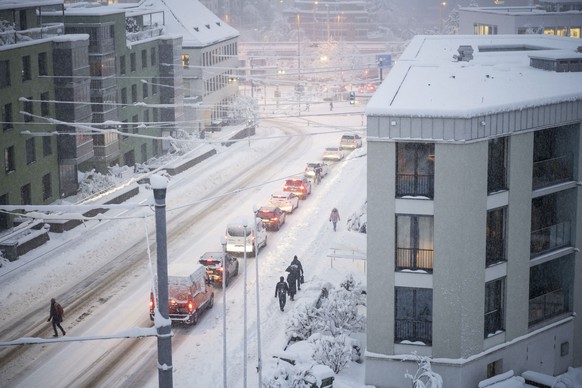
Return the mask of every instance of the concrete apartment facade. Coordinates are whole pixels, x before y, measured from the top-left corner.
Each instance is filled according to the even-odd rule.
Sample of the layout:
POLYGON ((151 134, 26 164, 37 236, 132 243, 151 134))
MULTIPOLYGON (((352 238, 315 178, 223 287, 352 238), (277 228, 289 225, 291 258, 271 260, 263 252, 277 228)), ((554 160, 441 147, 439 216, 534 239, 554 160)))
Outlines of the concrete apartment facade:
POLYGON ((518 375, 528 369, 554 376, 566 372, 568 366, 582 366, 582 325, 575 313, 582 311, 582 267, 578 248, 582 243, 582 192, 580 188, 582 100, 582 54, 577 49, 577 40, 540 35, 458 36, 418 36, 414 38, 366 107, 368 154, 368 318, 366 364, 366 383, 380 387, 400 387, 410 385, 404 374, 418 369, 410 355, 430 356, 433 369, 442 376, 445 386, 472 387, 482 380, 512 370, 518 375))

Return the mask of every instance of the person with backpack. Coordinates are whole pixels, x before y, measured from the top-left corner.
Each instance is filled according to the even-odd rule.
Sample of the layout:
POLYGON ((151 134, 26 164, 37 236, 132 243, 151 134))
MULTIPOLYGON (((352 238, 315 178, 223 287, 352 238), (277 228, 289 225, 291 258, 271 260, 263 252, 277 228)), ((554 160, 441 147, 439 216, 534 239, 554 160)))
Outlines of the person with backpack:
POLYGON ((294 301, 294 297, 297 292, 297 279, 294 270, 287 275, 288 292, 291 301, 294 301))
POLYGON ((294 266, 296 267, 295 272, 295 276, 297 284, 297 290, 301 290, 301 284, 303 283, 304 275, 304 271, 302 265, 303 264, 299 261, 297 256, 295 255, 292 261, 290 266, 294 266))
POLYGON ((51 298, 50 315, 47 321, 49 323, 52 319, 52 324, 54 332, 53 337, 58 337, 57 327, 62 331, 62 335, 64 336, 67 334, 61 325, 64 317, 64 311, 61 305, 56 302, 55 298, 51 298))
POLYGON ((287 295, 289 289, 284 277, 282 276, 281 276, 279 281, 276 286, 275 293, 275 297, 279 297, 279 303, 281 311, 284 311, 284 309, 286 302, 286 293, 287 295))

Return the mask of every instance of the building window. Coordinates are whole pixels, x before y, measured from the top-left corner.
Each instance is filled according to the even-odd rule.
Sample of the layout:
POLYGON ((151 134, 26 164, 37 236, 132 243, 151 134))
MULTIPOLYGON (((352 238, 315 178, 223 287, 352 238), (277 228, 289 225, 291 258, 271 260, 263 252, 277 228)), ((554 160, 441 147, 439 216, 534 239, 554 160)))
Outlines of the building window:
POLYGON ((33 115, 33 106, 32 97, 28 97, 23 103, 23 111, 26 113, 23 113, 23 121, 26 122, 30 122, 34 120, 33 115))
POLYGON ((502 137, 489 140, 488 149, 488 176, 487 187, 488 193, 492 193, 508 189, 507 188, 507 137, 502 137))
POLYGON ((120 56, 120 73, 121 75, 125 75, 126 73, 126 57, 127 56, 124 55, 120 56))
POLYGON ((138 85, 134 84, 131 86, 132 102, 132 103, 136 103, 138 100, 137 86, 138 85))
POLYGON ((133 115, 132 118, 132 123, 133 121, 132 128, 132 132, 135 133, 133 134, 138 133, 138 122, 139 120, 138 115, 133 115))
POLYGON ((3 114, 3 130, 7 130, 13 128, 12 103, 9 103, 4 105, 3 114))
POLYGON ((29 80, 31 80, 31 65, 30 56, 23 56, 22 59, 22 80, 23 82, 29 80))
POLYGON ((142 90, 143 98, 147 98, 148 96, 148 83, 142 83, 142 90))
POLYGON ((557 128, 551 128, 534 132, 534 144, 533 167, 532 186, 533 190, 573 180, 573 158, 568 145, 573 143, 574 136, 573 136, 569 126, 565 126, 557 128))
POLYGON ((11 85, 10 74, 10 64, 8 60, 1 60, 0 63, 0 88, 4 88, 9 86, 11 85))
POLYGON ((42 179, 42 187, 43 189, 42 194, 43 200, 47 200, 47 199, 51 198, 52 194, 51 175, 49 174, 51 173, 44 175, 42 179))
POLYGON ((556 193, 532 199, 531 214, 531 241, 530 245, 531 257, 535 257, 541 254, 551 251, 569 246, 571 242, 571 224, 568 204, 571 198, 568 192, 559 192, 556 193))
POLYGON ((434 144, 424 143, 396 143, 397 157, 396 197, 409 196, 424 196, 430 198, 434 198, 434 161, 435 157, 434 148, 434 144))
POLYGON ((159 82, 157 78, 153 78, 152 81, 152 95, 157 95, 158 93, 158 82, 159 82))
POLYGON ((150 58, 151 62, 151 66, 155 66, 157 63, 157 51, 155 47, 152 47, 151 50, 150 58))
POLYGON ((569 32, 569 36, 572 38, 580 38, 581 36, 581 28, 579 27, 570 27, 569 32))
POLYGON ((420 342, 426 345, 432 345, 432 289, 400 287, 395 287, 395 342, 400 343, 407 341, 418 343, 420 342))
POLYGON ((573 283, 574 263, 573 254, 565 257, 547 262, 530 268, 529 291, 529 317, 528 321, 529 327, 543 321, 572 311, 572 299, 573 283))
POLYGON ((433 272, 433 261, 434 237, 433 216, 405 215, 396 215, 396 261, 395 265, 397 270, 421 270, 429 272, 433 272))
POLYGON ((128 102, 127 97, 127 88, 122 88, 121 91, 121 101, 122 105, 126 106, 128 102))
POLYGON ((189 55, 187 54, 182 54, 181 59, 182 57, 182 65, 184 68, 188 68, 189 66, 189 55))
POLYGON ((15 153, 13 145, 8 147, 4 149, 4 159, 5 173, 10 173, 14 171, 15 171, 15 153))
POLYGON ((141 145, 141 163, 146 163, 147 161, 147 143, 146 145, 145 143, 141 145))
MULTIPOLYGON (((122 128, 120 128, 123 133, 128 133, 128 127, 127 120, 123 120, 121 127, 122 128)), ((124 140, 128 138, 128 136, 124 135, 122 135, 122 140, 124 140)))
POLYGON ((488 282, 485 285, 485 304, 484 327, 484 336, 487 338, 498 333, 499 332, 504 330, 504 321, 505 291, 505 279, 503 278, 488 282))
POLYGON ((43 156, 45 157, 51 155, 52 155, 52 140, 51 136, 45 136, 41 139, 43 139, 43 156))
POLYGON ((48 68, 47 53, 43 52, 38 54, 38 68, 39 74, 40 76, 44 76, 48 75, 48 68))
POLYGON ((32 204, 31 197, 31 188, 30 184, 26 184, 21 187, 21 204, 24 205, 30 205, 32 204))
POLYGON ((148 64, 147 51, 148 50, 144 49, 141 52, 141 56, 142 68, 147 68, 148 64))
POLYGON ((32 164, 36 161, 35 142, 35 138, 31 138, 26 140, 26 161, 28 165, 32 164))
POLYGON ((506 217, 506 207, 491 210, 487 212, 486 243, 486 267, 496 264, 500 262, 506 261, 505 247, 506 235, 506 225, 505 221, 506 217))
POLYGON ((40 94, 41 102, 41 114, 44 118, 45 117, 49 116, 50 113, 49 108, 49 92, 44 92, 40 94))
POLYGON ((124 165, 129 166, 134 166, 135 164, 135 154, 134 150, 131 150, 127 152, 123 155, 124 163, 124 165))
POLYGON ((475 25, 474 23, 474 35, 496 35, 498 30, 496 25, 492 25, 480 24, 476 23, 475 25))
POLYGON ((135 53, 131 53, 130 56, 130 70, 131 72, 135 72, 136 70, 136 55, 135 53))

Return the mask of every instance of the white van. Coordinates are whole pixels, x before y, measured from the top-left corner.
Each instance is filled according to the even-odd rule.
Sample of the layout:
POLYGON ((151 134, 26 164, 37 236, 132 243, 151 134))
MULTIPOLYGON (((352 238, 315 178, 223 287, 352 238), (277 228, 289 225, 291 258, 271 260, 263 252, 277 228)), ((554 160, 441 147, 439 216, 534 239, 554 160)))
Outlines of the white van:
MULTIPOLYGON (((250 217, 248 222, 250 222, 246 229, 247 236, 246 245, 246 249, 247 255, 254 256, 256 255, 255 248, 255 240, 257 249, 267 246, 267 234, 265 226, 260 218, 250 217), (253 221, 254 219, 255 223, 254 229, 252 226, 253 221)), ((245 234, 243 217, 231 221, 227 224, 225 236, 226 242, 226 252, 231 253, 244 253, 245 247, 245 234)))

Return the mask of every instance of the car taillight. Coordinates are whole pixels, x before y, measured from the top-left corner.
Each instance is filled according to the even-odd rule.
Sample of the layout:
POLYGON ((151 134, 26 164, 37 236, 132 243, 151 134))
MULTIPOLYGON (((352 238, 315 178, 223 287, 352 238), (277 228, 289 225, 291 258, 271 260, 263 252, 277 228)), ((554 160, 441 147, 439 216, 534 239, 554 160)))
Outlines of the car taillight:
POLYGON ((275 217, 271 218, 271 221, 274 222, 278 221, 278 217, 275 217))
POLYGON ((154 307, 154 297, 152 292, 150 295, 150 303, 149 301, 150 310, 153 311, 154 307))
POLYGON ((288 185, 284 185, 284 190, 286 190, 290 187, 288 185))
POLYGON ((220 272, 224 272, 224 268, 220 267, 222 268, 218 268, 217 271, 220 272))
POLYGON ((300 190, 304 190, 305 188, 303 185, 299 187, 300 190))

